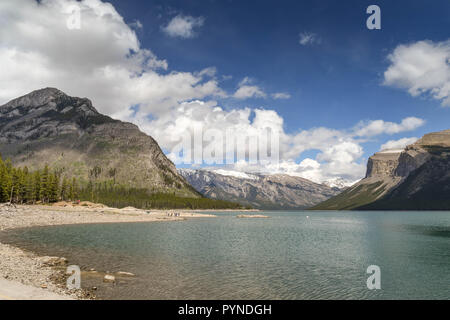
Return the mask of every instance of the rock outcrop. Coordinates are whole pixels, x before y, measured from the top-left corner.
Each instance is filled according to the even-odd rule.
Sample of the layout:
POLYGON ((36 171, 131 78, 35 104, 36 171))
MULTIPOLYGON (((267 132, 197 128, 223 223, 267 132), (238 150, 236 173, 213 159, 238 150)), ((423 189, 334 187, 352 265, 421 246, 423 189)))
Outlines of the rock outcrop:
POLYGON ((450 129, 438 132, 430 133, 423 136, 420 140, 415 143, 415 145, 420 146, 435 146, 446 147, 450 147, 450 129))
POLYGON ((431 133, 426 135, 415 143, 408 146, 403 150, 382 151, 371 157, 368 162, 366 178, 337 196, 322 203, 313 208, 317 210, 350 210, 354 209, 369 210, 445 210, 450 209, 450 165, 449 161, 450 149, 450 129, 441 132, 431 133))
POLYGON ((250 206, 254 208, 263 209, 303 209, 308 208, 329 198, 339 193, 340 189, 318 184, 303 178, 280 174, 270 175, 252 174, 241 173, 232 175, 225 172, 218 171, 179 169, 179 173, 198 191, 207 197, 214 199, 231 201, 250 206))
POLYGON ((393 176, 394 174, 399 162, 400 152, 402 151, 387 151, 385 152, 380 152, 376 154, 369 158, 367 166, 367 171, 366 178, 375 177, 380 176, 378 177, 393 176))

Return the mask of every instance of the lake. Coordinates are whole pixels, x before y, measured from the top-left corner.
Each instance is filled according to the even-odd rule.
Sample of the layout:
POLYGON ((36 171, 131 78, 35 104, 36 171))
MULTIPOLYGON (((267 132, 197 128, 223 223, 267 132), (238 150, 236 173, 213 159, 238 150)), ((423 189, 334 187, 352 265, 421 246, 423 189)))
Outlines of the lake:
POLYGON ((82 286, 98 286, 98 298, 105 299, 450 299, 450 212, 270 212, 260 212, 271 217, 267 219, 238 219, 235 212, 214 213, 218 218, 204 218, 175 222, 76 225, 31 228, 9 231, 0 235, 1 241, 44 255, 63 256, 83 268, 115 272, 122 271, 134 273, 137 277, 120 281, 115 285, 102 283, 100 278, 83 277, 82 286), (381 290, 369 290, 366 285, 367 269, 371 265, 378 265, 381 271, 381 290))

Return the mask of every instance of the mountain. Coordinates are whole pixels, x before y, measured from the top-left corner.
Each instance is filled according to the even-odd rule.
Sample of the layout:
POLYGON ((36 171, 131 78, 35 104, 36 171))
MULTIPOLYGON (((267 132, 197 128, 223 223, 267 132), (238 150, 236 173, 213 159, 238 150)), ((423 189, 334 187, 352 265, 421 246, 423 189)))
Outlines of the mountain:
POLYGON ((358 183, 336 196, 314 207, 315 210, 450 210, 450 130, 426 134, 422 139, 402 150, 390 150, 377 153, 368 160, 366 177, 358 183))
POLYGON ((334 188, 341 189, 341 191, 355 184, 358 180, 357 181, 345 179, 340 177, 336 177, 327 180, 321 183, 329 187, 334 188))
POLYGON ((10 158, 16 166, 27 166, 30 170, 41 169, 47 164, 58 171, 61 175, 79 178, 81 183, 111 181, 116 185, 132 188, 144 189, 154 192, 169 193, 184 197, 200 198, 199 194, 178 174, 174 165, 163 153, 155 140, 142 132, 133 124, 115 120, 99 113, 88 99, 71 97, 56 88, 44 88, 15 99, 0 107, 0 153, 4 159, 10 158))
POLYGON ((312 182, 303 178, 280 174, 270 175, 253 174, 222 170, 211 171, 205 170, 178 169, 179 173, 198 191, 207 197, 214 199, 226 200, 261 209, 304 209, 315 205, 339 193, 340 189, 330 187, 312 182))

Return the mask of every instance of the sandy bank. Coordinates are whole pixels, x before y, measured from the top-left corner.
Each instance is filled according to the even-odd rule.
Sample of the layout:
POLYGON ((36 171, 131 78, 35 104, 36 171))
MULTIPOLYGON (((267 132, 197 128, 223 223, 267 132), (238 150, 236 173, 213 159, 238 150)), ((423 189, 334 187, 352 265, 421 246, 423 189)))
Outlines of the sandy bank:
POLYGON ((194 211, 172 210, 159 211, 151 210, 142 210, 129 207, 122 209, 111 208, 101 205, 85 203, 87 204, 75 206, 68 204, 59 204, 52 206, 14 206, 0 205, 0 231, 9 229, 38 226, 46 226, 70 224, 109 223, 140 222, 167 221, 180 221, 188 218, 211 217, 215 215, 207 214, 202 214, 194 211))
MULTIPOLYGON (((85 203, 74 205, 67 203, 59 203, 53 206, 12 206, 0 204, 0 231, 27 227, 75 224, 105 223, 145 222, 168 221, 180 221, 192 218, 209 217, 216 217, 210 214, 201 214, 193 211, 175 210, 162 211, 158 210, 141 210, 133 208, 116 209, 97 204, 85 203)), ((56 266, 50 263, 52 257, 40 257, 34 254, 9 245, 0 243, 0 279, 8 284, 8 290, 0 288, 0 296, 22 299, 38 299, 41 293, 43 298, 71 298, 75 299, 92 298, 94 294, 85 290, 68 292, 65 286, 65 266, 56 266), (43 292, 54 293, 60 296, 42 293, 43 292)))
POLYGON ((241 214, 243 215, 237 215, 237 218, 269 218, 269 216, 261 215, 247 215, 241 214))

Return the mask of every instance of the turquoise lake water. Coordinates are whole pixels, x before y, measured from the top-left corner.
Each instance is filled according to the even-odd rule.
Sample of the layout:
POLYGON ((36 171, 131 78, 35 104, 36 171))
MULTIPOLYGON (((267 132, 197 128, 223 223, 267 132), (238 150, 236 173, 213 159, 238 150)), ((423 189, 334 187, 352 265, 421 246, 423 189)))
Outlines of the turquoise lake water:
POLYGON ((98 297, 105 299, 450 299, 450 212, 263 212, 270 219, 237 219, 237 213, 215 213, 218 217, 175 222, 77 225, 22 229, 0 234, 1 240, 44 255, 63 256, 85 269, 94 269, 113 272, 122 271, 135 273, 137 278, 120 281, 116 285, 104 284, 98 279, 83 278, 82 286, 98 286, 98 297), (369 290, 365 284, 369 275, 365 271, 372 264, 381 268, 381 290, 369 290))

